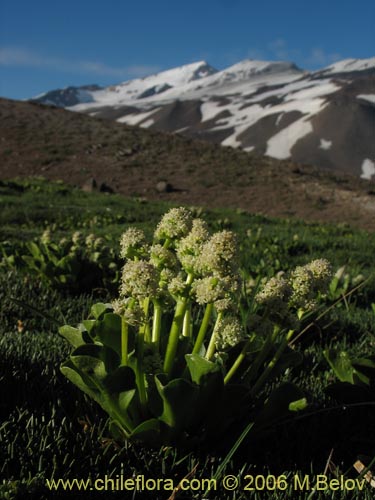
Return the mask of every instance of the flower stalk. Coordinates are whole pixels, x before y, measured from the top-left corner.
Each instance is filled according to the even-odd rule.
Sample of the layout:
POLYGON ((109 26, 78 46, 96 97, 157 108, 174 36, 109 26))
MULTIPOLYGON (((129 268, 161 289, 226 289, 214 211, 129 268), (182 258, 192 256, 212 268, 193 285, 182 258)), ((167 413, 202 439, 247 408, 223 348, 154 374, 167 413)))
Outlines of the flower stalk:
POLYGON ((250 391, 250 396, 254 397, 267 381, 272 371, 281 357, 283 353, 294 333, 294 330, 289 330, 283 339, 279 346, 279 347, 274 356, 269 362, 264 370, 250 391))
POLYGON ((128 325, 123 315, 121 318, 121 364, 125 366, 129 365, 128 364, 128 325))
POLYGON ((200 352, 205 339, 206 333, 208 328, 212 313, 213 309, 213 303, 208 303, 206 306, 203 318, 200 327, 192 352, 193 354, 197 354, 200 352))
POLYGON ((223 317, 223 313, 221 310, 218 314, 213 331, 207 350, 205 358, 210 361, 213 357, 216 349, 216 345, 215 344, 219 335, 219 325, 223 317))

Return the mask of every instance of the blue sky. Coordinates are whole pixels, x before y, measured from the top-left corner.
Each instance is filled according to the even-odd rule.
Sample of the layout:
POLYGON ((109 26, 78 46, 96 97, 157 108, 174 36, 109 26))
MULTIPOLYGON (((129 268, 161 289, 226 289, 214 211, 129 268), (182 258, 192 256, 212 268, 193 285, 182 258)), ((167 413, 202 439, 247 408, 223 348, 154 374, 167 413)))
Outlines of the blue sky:
POLYGON ((47 90, 69 86, 94 83, 108 85, 203 59, 219 70, 246 58, 293 61, 305 69, 315 69, 345 58, 366 58, 375 56, 375 0, 369 0, 243 0, 192 0, 186 2, 159 0, 101 0, 67 0, 56 2, 49 0, 0 0, 0 96, 16 99, 25 99, 47 90))

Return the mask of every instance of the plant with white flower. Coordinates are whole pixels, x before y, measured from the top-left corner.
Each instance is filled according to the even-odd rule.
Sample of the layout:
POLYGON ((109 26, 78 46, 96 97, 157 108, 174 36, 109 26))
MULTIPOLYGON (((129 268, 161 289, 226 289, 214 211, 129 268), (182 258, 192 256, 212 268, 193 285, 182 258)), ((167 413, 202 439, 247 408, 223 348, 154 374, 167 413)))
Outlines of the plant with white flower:
POLYGON ((147 254, 148 248, 144 232, 142 230, 135 228, 130 228, 122 234, 120 241, 120 256, 125 259, 132 259, 132 260, 144 257, 147 254))
MULTIPOLYGON (((251 293, 256 296, 246 311, 244 292, 238 263, 238 246, 235 234, 227 229, 211 234, 202 218, 195 218, 187 208, 173 208, 163 216, 150 243, 141 229, 129 228, 121 235, 121 256, 124 260, 118 298, 110 304, 97 304, 93 306, 94 319, 86 322, 75 330, 68 326, 61 332, 76 348, 62 369, 66 376, 97 401, 110 414, 112 425, 124 439, 150 440, 153 444, 188 443, 191 435, 206 433, 211 436, 224 430, 237 418, 243 417, 250 410, 238 396, 238 388, 246 394, 247 402, 261 398, 260 407, 267 402, 262 394, 265 385, 282 365, 281 359, 298 322, 294 320, 301 305, 306 307, 313 295, 321 292, 329 279, 329 264, 322 258, 292 272, 272 278, 257 293, 255 284, 251 293)), ((259 407, 259 400, 251 406, 251 411, 259 407)))
POLYGON ((188 234, 192 226, 192 216, 190 211, 183 207, 178 208, 173 208, 163 216, 156 229, 154 234, 156 241, 164 241, 164 246, 168 247, 175 244, 175 242, 188 234))

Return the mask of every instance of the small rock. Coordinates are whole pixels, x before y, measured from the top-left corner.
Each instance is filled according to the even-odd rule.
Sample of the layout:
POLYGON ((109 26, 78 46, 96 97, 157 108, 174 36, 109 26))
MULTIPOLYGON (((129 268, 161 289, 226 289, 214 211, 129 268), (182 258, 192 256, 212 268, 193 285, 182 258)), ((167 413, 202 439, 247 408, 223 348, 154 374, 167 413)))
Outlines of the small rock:
POLYGON ((93 178, 89 178, 82 186, 82 190, 86 192, 92 192, 96 190, 97 188, 97 183, 95 179, 93 178))
POLYGON ((172 185, 166 181, 159 181, 156 185, 156 190, 160 193, 164 193, 171 192, 173 189, 172 185))

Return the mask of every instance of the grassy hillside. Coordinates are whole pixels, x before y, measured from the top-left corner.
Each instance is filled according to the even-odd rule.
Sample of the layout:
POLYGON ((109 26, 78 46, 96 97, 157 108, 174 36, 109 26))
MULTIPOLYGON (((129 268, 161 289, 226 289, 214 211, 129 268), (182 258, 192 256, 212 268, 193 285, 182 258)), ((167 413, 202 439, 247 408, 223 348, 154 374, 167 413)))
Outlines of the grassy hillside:
MULTIPOLYGON (((5 481, 0 487, 0 497, 9 499, 90 498, 107 498, 108 493, 96 491, 48 491, 46 479, 115 477, 121 474, 128 478, 143 474, 147 478, 172 478, 176 487, 185 476, 201 479, 212 479, 241 431, 235 427, 224 441, 207 450, 188 452, 169 447, 149 448, 139 444, 120 445, 112 439, 106 426, 107 416, 99 407, 62 376, 58 367, 70 351, 66 341, 57 334, 58 325, 74 325, 86 318, 93 302, 111 300, 117 293, 117 285, 108 288, 102 283, 86 290, 61 286, 24 265, 25 244, 32 241, 39 242, 42 234, 49 230, 49 237, 57 243, 79 230, 85 237, 92 233, 103 239, 106 248, 112 248, 111 262, 120 267, 118 239, 128 226, 142 227, 150 237, 157 222, 170 205, 163 202, 103 193, 85 193, 60 182, 52 183, 39 178, 0 182, 0 239, 3 256, 0 267, 0 415, 0 478, 5 481)), ((249 283, 322 257, 331 260, 334 271, 345 266, 341 279, 294 348, 303 355, 303 363, 282 373, 275 383, 282 381, 295 382, 304 390, 309 404, 308 409, 261 431, 250 434, 222 472, 242 478, 235 494, 218 483, 218 489, 206 494, 204 498, 237 499, 253 498, 286 499, 295 495, 295 476, 313 478, 327 470, 330 477, 359 478, 352 465, 359 457, 367 466, 375 455, 375 435, 373 429, 375 397, 372 385, 364 398, 361 390, 345 405, 325 389, 336 379, 323 354, 325 348, 344 349, 350 357, 368 357, 374 354, 375 328, 374 314, 375 292, 374 264, 375 234, 351 228, 345 224, 327 225, 269 218, 242 210, 196 208, 194 213, 208 222, 211 230, 231 229, 238 235, 243 275, 249 283), (286 482, 285 488, 260 488, 260 492, 244 490, 249 481, 245 475, 280 475, 286 482), (353 294, 347 293, 364 280, 368 280, 353 294)), ((317 492, 298 490, 298 498, 349 498, 370 500, 373 496, 373 488, 366 482, 363 490, 317 492)), ((172 491, 124 491, 111 494, 110 498, 169 498, 172 491)), ((203 498, 203 491, 177 491, 174 498, 203 498)))

